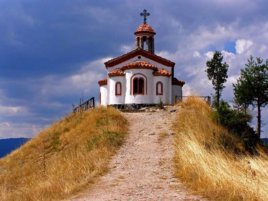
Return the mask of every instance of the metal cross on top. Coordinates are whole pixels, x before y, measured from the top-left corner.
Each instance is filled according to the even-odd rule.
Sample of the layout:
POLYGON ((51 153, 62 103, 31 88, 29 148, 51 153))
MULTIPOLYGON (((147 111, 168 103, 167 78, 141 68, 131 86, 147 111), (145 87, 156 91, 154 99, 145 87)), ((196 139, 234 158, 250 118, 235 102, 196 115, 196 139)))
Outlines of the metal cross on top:
POLYGON ((144 18, 144 24, 146 24, 147 16, 148 16, 151 14, 148 12, 147 11, 145 8, 141 14, 140 12, 140 16, 143 16, 144 18))

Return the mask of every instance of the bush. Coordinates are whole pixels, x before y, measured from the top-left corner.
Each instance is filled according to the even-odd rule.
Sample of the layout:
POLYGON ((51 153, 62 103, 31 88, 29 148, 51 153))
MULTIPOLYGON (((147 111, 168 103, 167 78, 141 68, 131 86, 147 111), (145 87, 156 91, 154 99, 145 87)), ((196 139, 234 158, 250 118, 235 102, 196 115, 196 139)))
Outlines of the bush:
POLYGON ((245 148, 251 153, 255 153, 255 148, 257 144, 258 140, 258 138, 255 132, 252 127, 251 128, 248 124, 251 120, 251 116, 248 114, 235 109, 232 109, 228 103, 223 101, 221 101, 219 106, 215 112, 214 115, 214 119, 219 123, 225 127, 233 134, 239 137, 243 140, 245 148))

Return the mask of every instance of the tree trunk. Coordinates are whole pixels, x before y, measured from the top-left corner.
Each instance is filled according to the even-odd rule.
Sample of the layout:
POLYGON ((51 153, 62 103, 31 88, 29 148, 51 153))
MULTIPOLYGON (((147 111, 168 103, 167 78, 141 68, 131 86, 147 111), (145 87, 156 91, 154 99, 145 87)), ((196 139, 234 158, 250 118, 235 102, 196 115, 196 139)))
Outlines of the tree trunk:
POLYGON ((219 108, 220 98, 220 94, 219 89, 217 89, 216 94, 216 108, 219 108))
POLYGON ((258 114, 257 112, 257 134, 259 139, 260 139, 261 131, 261 105, 259 102, 257 105, 258 114))

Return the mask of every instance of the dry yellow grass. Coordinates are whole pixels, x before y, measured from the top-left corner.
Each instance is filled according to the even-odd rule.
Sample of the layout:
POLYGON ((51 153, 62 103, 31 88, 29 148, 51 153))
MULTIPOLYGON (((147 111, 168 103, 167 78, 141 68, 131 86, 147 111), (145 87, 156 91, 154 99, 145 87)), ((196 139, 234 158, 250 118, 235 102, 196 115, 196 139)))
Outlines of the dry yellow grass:
POLYGON ((233 137, 223 128, 215 123, 211 120, 212 110, 203 100, 196 99, 189 99, 185 102, 181 104, 181 108, 175 123, 174 128, 176 133, 175 138, 175 158, 174 156, 176 176, 180 178, 184 183, 194 191, 212 200, 218 200, 227 201, 231 200, 244 201, 268 201, 268 157, 259 149, 260 156, 250 156, 246 154, 240 141, 233 137))
POLYGON ((0 201, 12 200, 16 201, 59 200, 67 197, 76 192, 81 190, 96 180, 96 178, 106 172, 109 159, 123 142, 125 134, 127 133, 127 123, 120 113, 114 109, 110 108, 106 109, 102 108, 98 108, 87 112, 72 114, 54 124, 49 128, 40 133, 38 136, 27 143, 23 146, 6 157, 0 160, 0 201))

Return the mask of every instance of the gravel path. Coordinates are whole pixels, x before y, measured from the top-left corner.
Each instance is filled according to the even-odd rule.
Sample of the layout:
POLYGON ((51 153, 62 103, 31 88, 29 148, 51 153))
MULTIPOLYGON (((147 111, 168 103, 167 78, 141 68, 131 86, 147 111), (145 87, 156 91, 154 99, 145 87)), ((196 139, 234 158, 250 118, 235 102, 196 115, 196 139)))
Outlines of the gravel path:
POLYGON ((74 201, 84 201, 88 200, 97 201, 126 201, 146 201, 150 200, 154 201, 159 200, 165 200, 169 201, 176 200, 204 200, 199 197, 194 196, 189 194, 183 186, 172 174, 172 167, 173 147, 171 125, 176 113, 172 113, 164 111, 157 112, 131 113, 123 113, 130 123, 130 128, 128 137, 125 144, 121 148, 118 153, 112 160, 110 164, 111 170, 96 183, 90 191, 83 194, 76 198, 71 199, 74 201))

